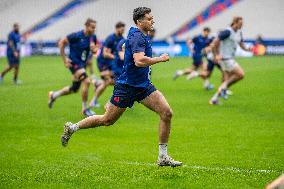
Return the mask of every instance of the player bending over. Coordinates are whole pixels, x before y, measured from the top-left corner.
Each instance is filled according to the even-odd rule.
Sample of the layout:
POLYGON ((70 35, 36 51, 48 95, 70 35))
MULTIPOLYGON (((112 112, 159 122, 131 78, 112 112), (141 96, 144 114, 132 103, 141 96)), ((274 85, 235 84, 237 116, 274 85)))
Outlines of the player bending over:
POLYGON ((133 10, 133 19, 137 27, 138 28, 131 27, 129 31, 127 39, 125 43, 125 51, 123 72, 117 80, 114 89, 112 96, 106 107, 106 112, 102 115, 94 115, 84 119, 75 124, 67 122, 64 127, 64 132, 61 138, 62 145, 66 146, 73 133, 81 129, 96 128, 100 126, 109 126, 114 124, 124 112, 127 107, 131 107, 136 100, 149 109, 159 114, 160 118, 159 133, 159 154, 157 164, 160 166, 179 166, 183 163, 173 160, 167 153, 167 145, 171 127, 172 110, 162 93, 156 89, 150 80, 149 75, 150 70, 149 66, 159 63, 169 61, 169 57, 167 54, 163 54, 159 57, 152 58, 152 50, 149 36, 147 35, 149 31, 153 29, 154 20, 150 8, 140 7, 133 10))
POLYGON ((107 87, 107 86, 112 85, 114 84, 113 75, 113 67, 115 56, 117 53, 117 45, 122 38, 123 40, 123 34, 125 30, 125 24, 121 22, 118 22, 115 26, 115 33, 112 34, 107 37, 101 49, 101 51, 97 59, 97 65, 100 72, 101 78, 103 79, 103 83, 101 89, 96 92, 90 104, 91 107, 99 107, 98 100, 98 99, 107 87))
POLYGON ((96 35, 94 35, 96 26, 96 21, 89 18, 85 24, 85 29, 78 32, 72 33, 67 36, 59 41, 59 46, 61 55, 66 68, 69 68, 72 74, 72 86, 67 86, 60 90, 56 91, 49 91, 49 98, 48 105, 51 109, 53 104, 58 97, 78 92, 82 82, 82 113, 86 116, 90 116, 94 114, 87 106, 88 95, 88 91, 90 83, 89 79, 86 72, 87 61, 90 51, 93 53, 96 53, 96 35), (65 46, 69 44, 70 50, 69 58, 65 53, 65 46))
POLYGON ((238 45, 245 51, 251 51, 251 49, 245 47, 243 40, 242 33, 241 29, 243 25, 243 21, 242 17, 235 17, 230 27, 225 30, 220 32, 218 36, 213 42, 210 46, 215 57, 215 61, 219 63, 221 67, 224 72, 224 80, 214 95, 209 102, 211 104, 219 104, 218 97, 222 97, 226 100, 228 98, 227 94, 227 90, 230 86, 244 78, 244 72, 240 65, 236 62, 234 58, 236 50, 238 45))
POLYGON ((18 80, 18 76, 20 65, 20 43, 21 37, 19 31, 19 24, 17 23, 16 22, 13 26, 13 31, 9 33, 8 37, 7 48, 7 52, 8 66, 1 72, 0 77, 0 82, 3 81, 5 74, 12 70, 14 67, 14 79, 13 77, 14 84, 21 84, 21 82, 22 81, 18 80))
MULTIPOLYGON (((206 47, 212 42, 213 38, 209 37, 210 32, 210 28, 206 27, 205 27, 200 35, 196 36, 191 40, 190 38, 187 43, 192 54, 193 63, 191 67, 184 70, 177 70, 173 78, 174 80, 181 76, 186 75, 188 80, 190 80, 194 78, 199 76, 199 75, 198 69, 200 69, 204 72, 206 69, 206 64, 204 64, 202 60, 203 56, 203 52, 202 50, 206 47)), ((205 88, 210 89, 212 88, 208 80, 205 76, 201 75, 200 76, 200 77, 204 79, 204 82, 205 88)))

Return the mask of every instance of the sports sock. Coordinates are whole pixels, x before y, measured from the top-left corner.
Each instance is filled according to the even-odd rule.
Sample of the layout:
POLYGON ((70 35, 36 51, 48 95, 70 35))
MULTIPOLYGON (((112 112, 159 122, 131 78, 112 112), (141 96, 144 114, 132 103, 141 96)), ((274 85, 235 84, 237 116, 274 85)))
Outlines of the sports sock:
POLYGON ((82 102, 82 108, 83 110, 87 109, 87 102, 82 102))
POLYGON ((159 157, 166 156, 167 154, 167 143, 163 144, 159 144, 159 157))
POLYGON ((216 92, 211 99, 212 100, 214 101, 218 99, 219 94, 220 93, 216 92))
POLYGON ((199 73, 196 71, 191 72, 188 76, 187 79, 190 80, 194 78, 199 76, 199 73))
POLYGON ((61 91, 55 91, 52 96, 54 99, 60 96, 61 96, 61 91))
POLYGON ((210 84, 209 80, 207 79, 205 79, 204 83, 204 87, 208 87, 210 84))
POLYGON ((79 126, 79 124, 77 122, 75 125, 74 123, 71 127, 70 125, 70 129, 74 132, 75 132, 80 129, 79 126))

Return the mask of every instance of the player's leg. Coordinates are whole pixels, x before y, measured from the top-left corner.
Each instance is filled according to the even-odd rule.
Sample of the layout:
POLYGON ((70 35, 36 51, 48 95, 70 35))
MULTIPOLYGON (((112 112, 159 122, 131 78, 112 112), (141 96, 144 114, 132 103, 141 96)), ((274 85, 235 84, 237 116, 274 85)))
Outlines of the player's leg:
POLYGON ((1 72, 0 79, 2 80, 6 74, 7 73, 13 68, 11 65, 9 65, 1 72))
POLYGON ((209 90, 213 89, 213 85, 211 84, 210 83, 209 79, 214 69, 214 65, 213 61, 209 60, 208 60, 206 65, 205 63, 202 67, 202 71, 200 72, 200 76, 204 81, 204 87, 205 89, 209 90))
POLYGON ((13 64, 14 59, 13 58, 8 56, 7 58, 8 62, 8 64, 6 68, 1 72, 0 77, 0 81, 2 81, 4 77, 13 67, 14 63, 13 64))
POLYGON ((82 120, 75 124, 73 124, 69 122, 66 123, 64 127, 64 132, 62 136, 61 137, 61 141, 63 146, 67 146, 68 142, 71 137, 72 134, 80 129, 84 129, 95 128, 101 126, 108 126, 112 125, 116 122, 126 109, 127 108, 120 108, 117 106, 116 106, 109 102, 108 106, 106 106, 107 108, 105 113, 103 114, 105 115, 93 115, 82 120))
POLYGON ((173 80, 175 80, 179 77, 188 75, 192 73, 192 72, 196 73, 194 72, 198 69, 200 62, 203 60, 199 60, 193 59, 193 63, 192 63, 191 67, 187 68, 183 70, 177 70, 174 75, 173 78, 173 80))
POLYGON ((171 128, 171 121, 173 113, 172 109, 163 95, 160 91, 157 90, 151 93, 151 94, 141 101, 142 104, 151 110, 155 112, 160 115, 159 134, 159 148, 158 165, 163 166, 178 166, 182 165, 182 163, 177 161, 174 161, 167 153, 167 148, 169 136, 171 128))
POLYGON ((113 84, 114 83, 112 78, 112 74, 110 70, 106 69, 105 69, 100 73, 102 80, 102 84, 99 86, 98 87, 95 91, 95 93, 91 101, 90 102, 90 107, 95 107, 99 106, 98 100, 99 98, 103 93, 108 86, 113 84))
POLYGON ((189 75, 187 76, 187 80, 191 80, 199 76, 198 68, 199 70, 201 67, 202 71, 204 66, 205 65, 202 60, 203 59, 199 60, 194 60, 192 67, 192 71, 186 75, 189 75))
POLYGON ((66 86, 59 90, 55 91, 50 91, 48 94, 48 107, 51 108, 52 108, 53 104, 57 98, 74 93, 78 92, 78 89, 79 91, 81 85, 81 81, 76 77, 75 78, 75 74, 73 71, 72 80, 72 84, 70 86, 66 86))
POLYGON ((14 76, 13 80, 15 84, 21 84, 21 81, 19 80, 18 79, 19 72, 20 66, 19 62, 18 64, 14 64, 14 76))

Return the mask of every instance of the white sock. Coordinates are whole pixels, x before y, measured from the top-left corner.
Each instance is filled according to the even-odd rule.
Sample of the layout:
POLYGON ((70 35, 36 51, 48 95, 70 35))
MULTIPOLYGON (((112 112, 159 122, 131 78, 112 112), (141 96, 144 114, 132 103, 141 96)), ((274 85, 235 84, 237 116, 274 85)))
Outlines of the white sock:
POLYGON ((211 99, 212 101, 216 101, 218 99, 219 93, 217 93, 219 92, 215 93, 211 99))
POLYGON ((87 102, 82 102, 82 108, 83 110, 87 109, 87 102))
POLYGON ((188 76, 187 79, 190 80, 194 78, 199 76, 199 73, 196 71, 191 72, 188 76))
POLYGON ((165 144, 159 144, 159 157, 166 156, 167 154, 167 143, 165 144))
POLYGON ((70 129, 74 132, 75 132, 80 129, 79 126, 79 124, 77 122, 75 125, 74 123, 71 127, 70 125, 70 129))
POLYGON ((60 96, 61 96, 61 91, 55 91, 52 96, 54 99, 55 99, 60 96))
POLYGON ((204 83, 204 87, 208 87, 210 84, 209 80, 207 79, 205 79, 204 83))

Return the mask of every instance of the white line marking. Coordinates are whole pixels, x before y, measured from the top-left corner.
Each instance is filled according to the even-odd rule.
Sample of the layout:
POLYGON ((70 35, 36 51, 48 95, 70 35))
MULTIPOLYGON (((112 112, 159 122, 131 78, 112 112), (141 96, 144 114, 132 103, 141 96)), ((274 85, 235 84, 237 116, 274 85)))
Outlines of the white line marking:
MULTIPOLYGON (((210 171, 229 171, 234 172, 251 173, 284 173, 284 171, 274 170, 264 170, 250 169, 246 169, 235 167, 208 167, 204 166, 188 165, 183 165, 182 167, 188 168, 191 169, 201 170, 210 171)), ((117 161, 118 163, 130 165, 145 166, 157 166, 156 164, 152 163, 135 162, 125 161, 117 161)))

